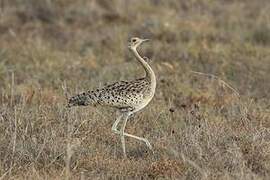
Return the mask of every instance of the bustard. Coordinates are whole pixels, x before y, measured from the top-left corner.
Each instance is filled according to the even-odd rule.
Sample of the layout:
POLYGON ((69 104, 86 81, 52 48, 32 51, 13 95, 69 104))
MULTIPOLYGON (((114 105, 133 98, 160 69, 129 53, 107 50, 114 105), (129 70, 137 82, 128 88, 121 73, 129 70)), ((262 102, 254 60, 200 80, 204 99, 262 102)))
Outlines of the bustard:
POLYGON ((133 138, 142 141, 146 144, 149 149, 153 149, 151 145, 147 139, 126 133, 125 132, 125 127, 128 119, 130 115, 140 110, 146 106, 150 102, 154 95, 156 86, 156 78, 154 72, 147 62, 138 54, 137 47, 139 46, 144 42, 148 41, 148 39, 142 39, 135 37, 136 38, 131 38, 131 40, 128 47, 134 55, 145 71, 145 76, 141 78, 130 81, 120 81, 95 90, 90 90, 86 92, 82 93, 70 98, 68 103, 68 107, 76 106, 99 105, 109 106, 117 108, 120 114, 117 118, 112 127, 113 132, 120 135, 123 151, 124 157, 126 157, 125 136, 133 138), (119 131, 117 126, 122 119, 123 123, 119 131))

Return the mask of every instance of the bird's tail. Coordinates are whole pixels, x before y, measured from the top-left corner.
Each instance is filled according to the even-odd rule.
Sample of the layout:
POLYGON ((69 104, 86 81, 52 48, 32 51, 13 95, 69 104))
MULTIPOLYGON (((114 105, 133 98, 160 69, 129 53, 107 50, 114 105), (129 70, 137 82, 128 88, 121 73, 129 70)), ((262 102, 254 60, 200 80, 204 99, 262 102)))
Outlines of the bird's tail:
POLYGON ((90 91, 82 93, 81 93, 72 97, 68 100, 68 104, 67 107, 78 106, 79 106, 96 105, 98 102, 98 94, 94 91, 90 91))

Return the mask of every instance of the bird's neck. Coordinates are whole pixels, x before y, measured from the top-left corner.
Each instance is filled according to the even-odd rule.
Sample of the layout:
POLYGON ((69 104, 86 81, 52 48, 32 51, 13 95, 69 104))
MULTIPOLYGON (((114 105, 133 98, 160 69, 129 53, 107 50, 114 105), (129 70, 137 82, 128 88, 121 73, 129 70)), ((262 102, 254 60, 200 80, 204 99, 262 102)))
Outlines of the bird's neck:
POLYGON ((154 89, 156 86, 156 79, 155 74, 151 67, 150 66, 139 54, 136 48, 131 48, 131 50, 135 56, 136 58, 140 63, 143 67, 146 73, 146 77, 150 82, 154 89))

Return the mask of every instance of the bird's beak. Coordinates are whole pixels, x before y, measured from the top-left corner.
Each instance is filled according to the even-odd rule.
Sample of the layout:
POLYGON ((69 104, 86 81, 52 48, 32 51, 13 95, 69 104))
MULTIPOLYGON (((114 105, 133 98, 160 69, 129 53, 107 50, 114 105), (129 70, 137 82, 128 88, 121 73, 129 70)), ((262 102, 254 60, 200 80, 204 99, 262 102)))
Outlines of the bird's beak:
POLYGON ((151 40, 149 39, 143 39, 142 42, 145 42, 151 40))

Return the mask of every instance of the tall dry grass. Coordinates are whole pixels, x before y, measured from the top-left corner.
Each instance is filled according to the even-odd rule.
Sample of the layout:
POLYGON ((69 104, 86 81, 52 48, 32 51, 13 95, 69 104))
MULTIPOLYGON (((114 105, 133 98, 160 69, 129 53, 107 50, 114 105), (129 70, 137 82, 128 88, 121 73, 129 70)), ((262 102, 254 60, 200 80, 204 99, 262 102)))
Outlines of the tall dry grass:
POLYGON ((149 1, 119 0, 108 1, 64 0, 53 1, 49 0, 1 0, 0 6, 0 179, 269 179, 270 173, 269 139, 270 135, 269 75, 270 71, 269 50, 269 4, 267 0, 253 1, 210 1, 206 0, 182 1, 165 1, 153 0, 149 1), (65 108, 67 95, 102 86, 106 83, 121 80, 129 80, 139 76, 143 71, 127 50, 127 41, 133 35, 153 40, 139 51, 151 59, 151 64, 158 77, 157 91, 154 99, 149 106, 132 117, 127 126, 128 133, 148 138, 154 147, 154 153, 149 152, 145 145, 131 139, 127 139, 127 147, 128 159, 123 159, 119 137, 110 131, 115 115, 112 109, 97 107, 85 107, 68 110, 65 108))

